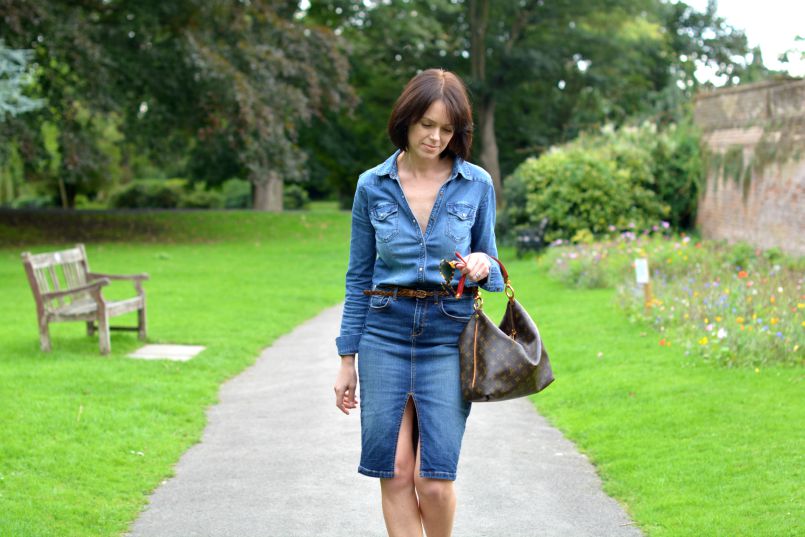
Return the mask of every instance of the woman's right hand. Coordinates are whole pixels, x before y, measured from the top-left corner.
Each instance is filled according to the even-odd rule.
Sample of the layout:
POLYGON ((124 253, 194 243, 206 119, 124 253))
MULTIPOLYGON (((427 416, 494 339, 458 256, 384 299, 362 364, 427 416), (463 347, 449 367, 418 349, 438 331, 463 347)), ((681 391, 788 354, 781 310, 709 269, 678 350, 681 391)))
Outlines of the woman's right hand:
POLYGON ((357 375, 355 367, 355 355, 346 355, 341 357, 341 365, 334 387, 336 398, 336 406, 344 413, 348 415, 349 409, 353 409, 357 407, 358 403, 356 399, 357 375))

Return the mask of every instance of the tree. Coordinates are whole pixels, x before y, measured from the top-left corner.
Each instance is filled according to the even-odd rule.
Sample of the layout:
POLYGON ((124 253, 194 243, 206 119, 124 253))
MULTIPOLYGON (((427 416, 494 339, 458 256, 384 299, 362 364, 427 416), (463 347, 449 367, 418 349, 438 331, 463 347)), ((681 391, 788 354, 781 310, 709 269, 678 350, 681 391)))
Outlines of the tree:
POLYGON ((28 65, 32 56, 32 50, 17 50, 6 48, 4 41, 0 38, 0 122, 4 121, 7 116, 16 116, 42 107, 43 103, 41 99, 32 99, 24 94, 25 87, 30 84, 31 74, 28 65))
POLYGON ((49 106, 43 117, 58 126, 67 204, 71 204, 77 189, 71 187, 104 167, 103 152, 98 152, 98 132, 86 127, 116 121, 132 152, 145 151, 161 166, 176 166, 175 161, 186 162, 187 153, 214 150, 230 156, 239 173, 253 181, 255 208, 276 210, 282 207, 282 181, 304 179, 304 154, 297 145, 298 127, 323 111, 350 105, 352 94, 346 81, 349 69, 337 37, 327 28, 310 26, 296 20, 296 2, 202 0, 87 2, 0 0, 0 10, 4 15, 0 31, 11 41, 32 47, 39 67, 36 80, 49 106))
MULTIPOLYGON (((349 118, 337 131, 363 132, 371 120, 376 134, 402 84, 420 69, 437 66, 458 72, 469 84, 476 115, 476 155, 492 175, 499 192, 500 180, 527 156, 539 153, 551 145, 571 139, 583 130, 611 123, 618 125, 637 114, 661 115, 680 107, 699 86, 692 73, 704 62, 731 76, 752 76, 746 68, 750 63, 745 38, 716 15, 714 3, 703 14, 682 3, 671 4, 655 0, 591 0, 586 2, 529 0, 437 0, 430 2, 395 0, 372 4, 330 0, 323 0, 312 4, 304 16, 339 31, 351 45, 352 83, 359 95, 358 118, 349 118)), ((381 157, 377 148, 385 147, 382 141, 372 143, 372 160, 381 157)), ((379 139, 361 133, 363 141, 379 139)))

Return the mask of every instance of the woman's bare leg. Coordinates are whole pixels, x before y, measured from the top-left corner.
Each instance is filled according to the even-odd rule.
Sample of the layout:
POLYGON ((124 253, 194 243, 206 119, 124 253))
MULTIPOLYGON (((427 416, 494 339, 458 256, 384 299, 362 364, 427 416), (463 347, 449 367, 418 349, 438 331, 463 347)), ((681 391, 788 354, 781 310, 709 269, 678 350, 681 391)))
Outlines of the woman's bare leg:
POLYGON ((417 449, 414 474, 414 482, 419 500, 419 508, 427 537, 450 537, 452 533, 455 510, 457 501, 452 481, 419 477, 421 461, 420 455, 421 449, 417 449))
POLYGON ((389 537, 422 537, 422 523, 414 485, 414 475, 415 461, 413 436, 414 420, 414 409, 413 400, 409 397, 404 412, 397 444, 395 462, 395 477, 388 479, 381 479, 382 507, 386 526, 389 537))

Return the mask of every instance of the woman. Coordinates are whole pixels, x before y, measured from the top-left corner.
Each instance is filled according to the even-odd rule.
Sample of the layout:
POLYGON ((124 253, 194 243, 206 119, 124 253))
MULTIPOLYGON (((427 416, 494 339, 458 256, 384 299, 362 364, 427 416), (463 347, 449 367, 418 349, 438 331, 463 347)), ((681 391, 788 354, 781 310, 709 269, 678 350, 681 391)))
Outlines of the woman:
POLYGON ((428 537, 450 536, 456 503, 453 483, 470 403, 461 398, 457 340, 473 311, 473 287, 502 292, 504 286, 499 268, 487 255, 497 256, 494 232, 496 202, 489 173, 466 161, 472 142, 472 115, 465 88, 458 76, 440 69, 428 69, 411 79, 397 100, 389 120, 388 133, 397 150, 384 162, 360 175, 353 204, 349 265, 346 277, 346 297, 340 335, 335 342, 342 362, 335 385, 336 405, 345 414, 357 407, 355 356, 357 352, 361 399, 362 452, 358 472, 380 479, 383 512, 388 534, 393 537, 421 536, 423 525, 428 537), (461 257, 449 289, 439 268, 442 260, 453 260, 457 251, 461 257), (467 288, 460 299, 455 296, 455 285, 461 273, 467 275, 467 288))

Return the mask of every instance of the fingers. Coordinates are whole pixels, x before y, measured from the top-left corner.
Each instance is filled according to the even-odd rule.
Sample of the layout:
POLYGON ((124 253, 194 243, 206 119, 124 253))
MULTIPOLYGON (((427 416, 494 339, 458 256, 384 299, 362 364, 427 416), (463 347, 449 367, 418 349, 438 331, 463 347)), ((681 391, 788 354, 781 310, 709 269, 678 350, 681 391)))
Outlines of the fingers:
POLYGON ((458 261, 456 264, 456 268, 460 270, 462 274, 467 274, 470 279, 477 282, 486 278, 489 274, 490 264, 488 259, 484 253, 472 253, 464 258, 466 262, 458 261))
POLYGON ((358 406, 358 402, 355 397, 355 386, 346 385, 348 386, 336 386, 334 387, 336 398, 336 407, 344 413, 348 415, 350 409, 354 409, 358 406))

